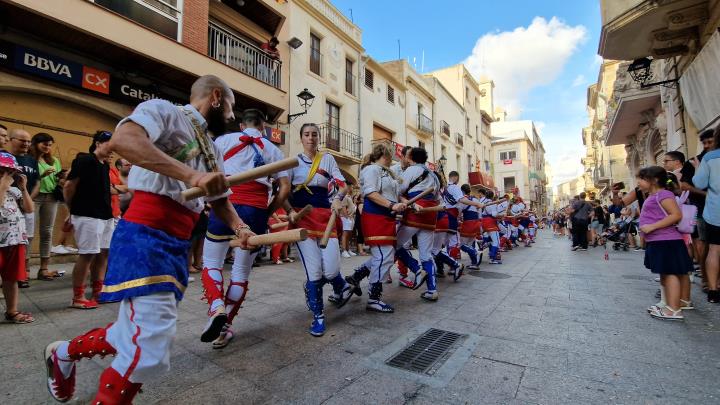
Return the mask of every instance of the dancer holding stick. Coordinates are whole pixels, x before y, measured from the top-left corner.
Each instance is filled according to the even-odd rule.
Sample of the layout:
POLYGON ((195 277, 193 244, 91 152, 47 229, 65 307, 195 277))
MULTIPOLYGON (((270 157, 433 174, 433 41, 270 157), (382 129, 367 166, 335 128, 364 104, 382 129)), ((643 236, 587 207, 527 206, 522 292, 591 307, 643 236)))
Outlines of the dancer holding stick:
POLYGON ((308 239, 296 243, 297 248, 306 273, 305 293, 308 307, 314 316, 308 333, 319 338, 326 330, 323 301, 323 287, 327 282, 332 285, 333 292, 328 299, 339 308, 346 304, 352 295, 354 289, 347 283, 340 272, 340 255, 335 216, 347 191, 345 181, 332 155, 318 151, 320 131, 316 124, 304 124, 299 131, 303 152, 297 156, 298 166, 289 171, 292 187, 292 191, 286 208, 290 218, 290 223, 296 227, 305 228, 308 232, 308 239), (314 207, 310 213, 298 220, 298 212, 308 204, 314 207))
POLYGON ((44 359, 48 375, 47 384, 52 397, 59 402, 68 402, 74 395, 76 362, 83 358, 108 355, 116 356, 111 365, 103 371, 93 404, 130 404, 144 383, 169 370, 170 349, 176 333, 177 307, 189 282, 187 261, 191 232, 207 199, 217 215, 235 233, 242 248, 252 248, 246 241, 253 233, 241 220, 226 197, 228 184, 222 169, 222 162, 215 159, 218 153, 207 132, 224 134, 226 124, 233 120, 234 95, 231 89, 218 76, 201 76, 192 86, 189 105, 178 107, 165 100, 151 100, 139 104, 131 115, 120 122, 111 140, 111 148, 134 165, 129 177, 129 187, 136 192, 128 210, 117 226, 110 247, 108 268, 100 300, 120 300, 118 319, 105 327, 94 329, 69 341, 56 341, 46 346, 44 359), (182 202, 181 192, 189 186, 199 187, 208 198, 182 202))
MULTIPOLYGON (((234 247, 234 258, 229 285, 225 291, 222 271, 230 240, 234 238, 233 230, 225 225, 215 213, 211 210, 203 252, 203 263, 202 282, 206 299, 209 306, 207 324, 201 336, 202 342, 211 342, 214 349, 224 348, 234 336, 230 326, 244 301, 248 290, 250 270, 260 248, 250 251, 238 247, 234 247)), ((258 110, 252 109, 243 112, 240 122, 242 131, 238 133, 230 133, 217 138, 214 143, 219 149, 223 160, 226 173, 232 175, 245 173, 255 170, 274 170, 272 164, 283 161, 284 156, 278 148, 263 136, 265 121, 263 113, 258 110)), ((256 235, 264 235, 267 231, 268 216, 284 203, 290 191, 290 185, 287 172, 279 171, 272 173, 268 173, 238 185, 232 185, 229 198, 235 211, 256 235), (271 178, 279 184, 278 191, 271 202, 267 202, 271 187, 271 178)))

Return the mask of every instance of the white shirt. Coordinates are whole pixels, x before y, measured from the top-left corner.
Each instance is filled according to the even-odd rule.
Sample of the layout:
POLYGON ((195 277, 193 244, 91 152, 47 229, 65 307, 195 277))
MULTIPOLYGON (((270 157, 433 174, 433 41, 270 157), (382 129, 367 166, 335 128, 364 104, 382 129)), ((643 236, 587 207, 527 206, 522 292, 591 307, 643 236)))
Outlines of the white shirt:
POLYGON ((498 206, 499 205, 495 204, 493 205, 489 205, 484 207, 483 210, 483 215, 488 215, 493 217, 497 217, 498 210, 498 206))
POLYGON ((363 197, 364 197, 374 192, 377 192, 385 198, 395 203, 399 201, 399 184, 392 176, 388 170, 376 164, 371 164, 362 169, 360 176, 360 183, 363 197))
POLYGON ((525 204, 520 202, 521 203, 516 203, 511 206, 510 211, 511 215, 514 216, 520 215, 525 209, 525 204))
MULTIPOLYGON (((291 179, 292 185, 298 185, 304 183, 310 170, 313 161, 303 153, 298 155, 299 166, 289 170, 288 173, 291 179)), ((325 153, 322 158, 318 168, 323 170, 330 175, 333 179, 342 181, 344 183, 345 179, 331 154, 325 153)), ((327 177, 317 172, 306 186, 310 187, 314 186, 327 187, 330 181, 327 177)))
POLYGON ((437 197, 439 194, 440 184, 436 176, 428 169, 422 165, 417 164, 408 167, 402 174, 402 181, 400 185, 400 194, 404 194, 412 192, 420 192, 432 187, 436 191, 432 194, 437 197), (421 182, 409 189, 408 188, 414 180, 422 175, 425 170, 429 173, 421 182))
MULTIPOLYGON (((224 167, 225 171, 228 175, 242 173, 255 168, 254 161, 257 152, 262 158, 263 164, 267 164, 279 161, 284 159, 284 155, 277 146, 262 136, 261 132, 254 128, 247 128, 242 132, 230 133, 216 138, 215 144, 220 151, 224 161, 224 167), (241 144, 240 137, 245 135, 260 139, 263 145, 262 149, 259 145, 254 144, 245 146, 242 150, 234 154, 227 160, 224 158, 229 151, 241 144)), ((280 171, 270 176, 271 178, 276 179, 289 176, 286 171, 280 171)), ((266 176, 255 180, 257 182, 270 187, 270 178, 266 176)))
POLYGON ((461 203, 460 204, 460 199, 464 197, 463 193, 460 186, 456 184, 448 184, 444 193, 443 198, 445 200, 446 204, 445 203, 446 208, 456 208, 460 210, 464 209, 466 205, 461 203))
MULTIPOLYGON (((189 148, 196 140, 195 130, 191 122, 180 108, 166 100, 154 99, 143 102, 136 107, 132 114, 119 122, 118 127, 127 122, 131 121, 143 127, 156 147, 173 158, 185 148, 190 149, 190 157, 197 152, 197 147, 189 148)), ((183 202, 181 192, 189 187, 183 182, 137 166, 133 166, 128 177, 128 187, 133 190, 143 191, 169 197, 196 213, 200 213, 204 208, 205 201, 211 201, 226 197, 229 193, 212 197, 199 198, 183 202)), ((194 170, 208 172, 203 156, 199 154, 184 163, 194 170)), ((206 120, 191 104, 181 107, 190 112, 204 130, 207 128, 206 120)), ((207 143, 215 149, 217 167, 219 171, 224 171, 220 152, 205 132, 207 143)))
MULTIPOLYGON (((473 205, 458 204, 462 206, 462 208, 458 208, 462 211, 465 212, 469 211, 472 212, 479 212, 479 208, 473 205)), ((470 197, 466 197, 471 201, 475 201, 479 202, 479 199, 472 196, 468 196, 470 197)))
POLYGON ((400 163, 396 163, 392 165, 391 165, 389 169, 395 175, 396 179, 400 179, 404 170, 401 164, 400 163))

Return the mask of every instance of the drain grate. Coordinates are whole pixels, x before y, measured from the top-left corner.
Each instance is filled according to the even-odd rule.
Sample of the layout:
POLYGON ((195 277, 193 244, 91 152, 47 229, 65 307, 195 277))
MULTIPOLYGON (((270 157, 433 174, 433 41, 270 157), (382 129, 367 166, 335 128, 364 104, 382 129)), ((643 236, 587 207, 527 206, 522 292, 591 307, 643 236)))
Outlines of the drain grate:
POLYGON ((387 365, 401 369, 431 376, 436 372, 453 352, 468 335, 432 328, 424 333, 402 350, 394 355, 385 362, 387 365))

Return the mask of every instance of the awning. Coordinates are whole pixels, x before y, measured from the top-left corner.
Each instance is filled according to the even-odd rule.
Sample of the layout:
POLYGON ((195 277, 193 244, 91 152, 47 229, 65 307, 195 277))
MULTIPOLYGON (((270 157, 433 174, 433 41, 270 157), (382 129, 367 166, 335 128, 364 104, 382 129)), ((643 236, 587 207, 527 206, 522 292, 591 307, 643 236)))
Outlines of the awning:
POLYGON ((680 88, 685 108, 696 127, 702 130, 715 123, 720 115, 720 79, 720 34, 716 31, 710 39, 680 78, 680 88))

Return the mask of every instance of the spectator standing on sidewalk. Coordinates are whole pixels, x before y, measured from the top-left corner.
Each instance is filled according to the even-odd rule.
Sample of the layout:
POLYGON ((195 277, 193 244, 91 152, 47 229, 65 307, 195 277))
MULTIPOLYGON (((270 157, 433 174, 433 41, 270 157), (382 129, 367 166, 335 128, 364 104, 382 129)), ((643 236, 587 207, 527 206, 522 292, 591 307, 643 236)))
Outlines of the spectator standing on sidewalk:
MULTIPOLYGON (((115 166, 119 173, 120 179, 124 185, 128 185, 128 178, 132 164, 126 160, 122 158, 118 158, 115 162, 115 166)), ((125 213, 129 206, 133 196, 133 191, 127 188, 127 192, 119 194, 119 200, 121 215, 125 213)))
POLYGON ((696 187, 703 189, 707 188, 707 197, 702 219, 705 226, 705 240, 709 246, 705 266, 709 288, 708 295, 708 302, 715 303, 720 303, 720 292, 718 288, 718 276, 720 272, 720 127, 714 131, 714 149, 706 153, 701 162, 696 159, 691 160, 691 164, 697 168, 692 180, 696 187))
MULTIPOLYGON (((689 201, 698 208, 695 231, 691 234, 693 246, 695 250, 695 257, 700 269, 703 280, 703 291, 707 292, 706 258, 707 258, 709 249, 707 241, 707 235, 706 222, 704 218, 704 210, 706 202, 707 192, 701 188, 696 187, 693 181, 693 177, 696 171, 696 167, 692 163, 693 159, 689 159, 682 167, 680 174, 680 186, 682 190, 686 190, 690 192, 689 201)), ((713 139, 713 130, 709 129, 701 133, 699 137, 703 147, 703 151, 698 155, 694 159, 699 165, 705 155, 715 147, 713 139)))
MULTIPOLYGON (((39 231, 40 241, 39 245, 40 257, 40 267, 38 271, 38 279, 52 279, 58 274, 48 270, 52 244, 53 230, 57 212, 58 202, 54 195, 57 184, 57 175, 62 169, 60 159, 53 156, 51 149, 54 143, 53 137, 46 133, 38 133, 31 138, 30 154, 37 162, 39 173, 39 187, 38 194, 34 197, 35 213, 36 220, 39 225, 39 231)), ((29 234, 34 231, 29 229, 29 234)))
POLYGON ((573 244, 572 251, 578 250, 585 251, 588 247, 588 239, 587 237, 590 213, 592 209, 591 205, 585 200, 586 196, 586 192, 581 192, 577 201, 572 204, 571 208, 572 212, 571 216, 573 239, 573 244))
POLYGON ((4 125, 0 124, 0 151, 5 151, 8 144, 9 144, 9 140, 7 128, 4 125))
POLYGON ((111 154, 109 143, 112 134, 107 131, 98 131, 94 137, 88 153, 79 153, 72 163, 71 170, 64 191, 64 197, 69 209, 79 251, 79 255, 73 270, 73 298, 70 307, 80 309, 93 309, 98 307, 97 301, 85 299, 85 280, 97 255, 101 256, 94 264, 91 276, 94 291, 101 289, 104 276, 101 272, 105 267, 101 262, 106 260, 114 225, 110 194, 111 187, 107 160, 111 154))
MULTIPOLYGON (((32 199, 37 195, 39 187, 39 173, 37 161, 31 156, 28 153, 31 142, 31 138, 29 133, 22 129, 14 129, 9 131, 10 144, 8 150, 15 158, 22 172, 27 177, 27 189, 32 199)), ((35 226, 35 216, 33 211, 24 213, 25 221, 25 227, 28 238, 28 242, 26 252, 26 271, 29 271, 29 264, 30 252, 35 226)), ((43 280, 53 280, 57 273, 50 273, 44 274, 38 271, 38 279, 43 280)), ((18 281, 19 288, 25 288, 29 287, 27 273, 24 278, 18 281)), ((17 183, 13 186, 17 186, 17 183)))
POLYGON ((26 186, 28 181, 25 176, 20 173, 20 168, 12 154, 5 152, 0 152, 0 198, 2 198, 0 206, 0 277, 2 281, 2 290, 5 300, 5 321, 18 324, 34 322, 34 319, 31 314, 18 311, 19 290, 17 282, 27 277, 25 266, 25 251, 28 242, 23 213, 33 211, 33 203, 26 186))
POLYGON ((682 278, 687 276, 692 267, 692 262, 686 248, 683 236, 675 226, 682 218, 682 213, 676 201, 673 191, 676 185, 663 167, 651 166, 640 170, 638 174, 638 187, 648 195, 641 211, 639 225, 646 242, 644 264, 652 273, 659 274, 665 300, 656 305, 651 306, 648 310, 653 317, 671 320, 684 320, 682 313, 683 306, 690 310, 689 302, 681 300, 682 278))
MULTIPOLYGON (((69 239, 73 234, 73 228, 70 220, 70 216, 68 215, 63 222, 63 226, 61 228, 61 234, 57 245, 51 249, 51 253, 60 255, 69 254, 74 254, 78 253, 78 249, 69 244, 69 239)), ((64 186, 67 180, 68 170, 64 169, 57 173, 57 185, 53 194, 55 199, 61 204, 65 203, 63 192, 64 186)))
POLYGON ((342 201, 342 206, 339 213, 342 224, 341 248, 342 252, 342 257, 349 258, 358 255, 349 249, 351 235, 354 229, 354 222, 356 207, 353 201, 352 191, 349 191, 342 201))

